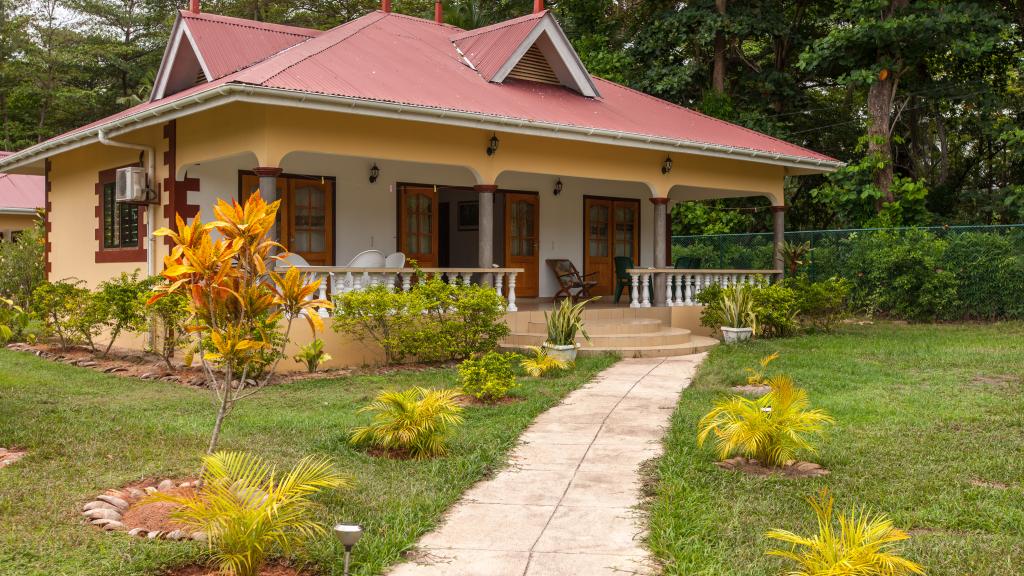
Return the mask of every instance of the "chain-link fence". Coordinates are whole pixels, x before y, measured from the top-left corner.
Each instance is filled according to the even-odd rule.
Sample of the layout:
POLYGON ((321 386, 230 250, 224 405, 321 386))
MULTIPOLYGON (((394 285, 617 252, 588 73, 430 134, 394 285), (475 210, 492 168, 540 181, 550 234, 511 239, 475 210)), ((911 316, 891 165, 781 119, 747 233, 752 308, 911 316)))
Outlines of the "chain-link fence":
MULTIPOLYGON (((679 268, 716 269, 772 269, 773 235, 769 233, 759 233, 672 236, 672 262, 679 268)), ((824 278, 841 273, 841 267, 852 242, 867 235, 883 233, 890 234, 901 234, 913 228, 868 228, 864 229, 848 229, 795 231, 785 232, 785 241, 796 244, 809 243, 811 250, 808 256, 809 264, 800 268, 814 279, 824 278)), ((923 227, 915 229, 928 231, 939 238, 968 233, 996 234, 1006 236, 1016 247, 1020 253, 1024 255, 1024 224, 1006 225, 952 226, 923 227)))

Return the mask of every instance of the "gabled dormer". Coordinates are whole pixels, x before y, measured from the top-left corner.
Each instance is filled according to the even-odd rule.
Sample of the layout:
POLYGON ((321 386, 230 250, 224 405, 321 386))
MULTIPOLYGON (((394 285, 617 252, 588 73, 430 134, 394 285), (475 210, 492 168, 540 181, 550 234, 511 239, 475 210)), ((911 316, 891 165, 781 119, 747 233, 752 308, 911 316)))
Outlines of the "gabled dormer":
POLYGON ((592 78, 554 17, 547 10, 530 15, 455 35, 451 40, 463 61, 489 82, 502 83, 508 78, 560 85, 592 98, 600 96, 592 78))
POLYGON ((321 33, 315 30, 182 10, 173 26, 167 47, 155 80, 151 100, 157 100, 203 83, 212 81, 248 67, 321 33))

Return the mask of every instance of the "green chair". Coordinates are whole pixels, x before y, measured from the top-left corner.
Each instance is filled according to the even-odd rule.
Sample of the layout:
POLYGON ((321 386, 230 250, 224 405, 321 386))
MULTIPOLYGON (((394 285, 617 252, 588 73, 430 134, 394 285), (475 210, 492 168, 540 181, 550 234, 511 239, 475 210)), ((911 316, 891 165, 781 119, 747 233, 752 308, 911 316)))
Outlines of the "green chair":
MULTIPOLYGON (((630 293, 632 283, 632 278, 626 270, 635 267, 631 257, 615 257, 614 259, 616 274, 616 286, 615 290, 614 303, 619 303, 623 289, 630 293)), ((653 301, 653 286, 648 285, 648 292, 649 296, 653 301)))
POLYGON ((701 268, 700 262, 698 259, 691 257, 680 257, 675 260, 674 268, 679 269, 697 269, 701 268))

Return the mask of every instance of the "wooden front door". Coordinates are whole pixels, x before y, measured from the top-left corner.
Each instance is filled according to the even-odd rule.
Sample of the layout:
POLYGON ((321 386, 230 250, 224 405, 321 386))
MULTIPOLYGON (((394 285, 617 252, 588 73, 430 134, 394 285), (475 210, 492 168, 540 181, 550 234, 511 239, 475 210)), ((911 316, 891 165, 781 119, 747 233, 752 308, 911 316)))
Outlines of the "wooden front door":
POLYGON ((404 185, 399 188, 399 236, 398 241, 399 251, 403 252, 408 260, 415 260, 421 268, 437 267, 439 263, 438 254, 438 204, 437 193, 434 187, 404 185))
POLYGON ((286 245, 290 251, 300 255, 313 266, 333 266, 333 201, 332 186, 330 182, 310 179, 293 178, 288 180, 287 208, 283 237, 287 239, 286 245))
POLYGON ((612 295, 615 285, 615 256, 631 257, 634 266, 639 266, 639 200, 630 200, 603 198, 584 198, 584 274, 597 273, 594 278, 599 284, 591 291, 595 295, 612 295))
MULTIPOLYGON (((334 179, 314 179, 282 175, 277 178, 277 196, 282 200, 277 219, 280 240, 287 250, 304 258, 311 266, 334 266, 334 179)), ((242 173, 238 200, 243 204, 250 195, 259 189, 259 178, 253 173, 242 173)))
POLYGON ((505 193, 505 268, 523 268, 524 272, 516 277, 516 295, 527 298, 537 297, 539 293, 539 203, 537 194, 505 193))

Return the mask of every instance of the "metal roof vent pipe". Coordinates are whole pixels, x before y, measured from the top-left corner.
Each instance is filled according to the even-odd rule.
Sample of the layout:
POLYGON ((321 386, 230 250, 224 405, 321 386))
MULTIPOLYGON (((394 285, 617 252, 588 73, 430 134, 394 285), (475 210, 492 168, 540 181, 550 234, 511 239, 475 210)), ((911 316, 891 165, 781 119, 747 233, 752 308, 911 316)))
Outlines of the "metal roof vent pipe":
POLYGON ((443 8, 441 0, 435 0, 435 22, 439 24, 443 23, 443 8))
POLYGON ((382 0, 381 3, 381 10, 386 13, 390 13, 392 11, 391 6, 391 0, 382 0))
POLYGON ((538 13, 544 10, 545 8, 544 3, 545 5, 544 0, 534 0, 534 8, 533 13, 538 13))

